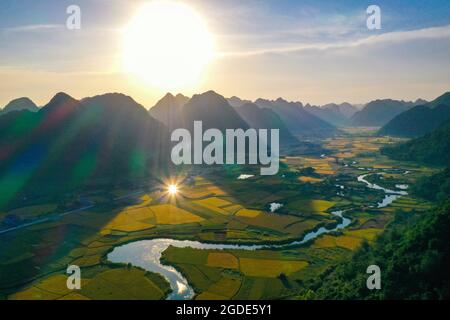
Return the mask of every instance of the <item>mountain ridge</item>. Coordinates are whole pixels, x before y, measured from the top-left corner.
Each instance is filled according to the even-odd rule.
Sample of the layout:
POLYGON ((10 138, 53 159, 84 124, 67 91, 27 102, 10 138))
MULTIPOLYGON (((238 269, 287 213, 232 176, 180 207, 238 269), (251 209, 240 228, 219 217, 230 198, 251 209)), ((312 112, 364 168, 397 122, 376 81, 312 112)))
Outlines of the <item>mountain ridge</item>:
POLYGON ((20 98, 14 99, 9 102, 0 112, 0 114, 4 114, 9 112, 27 110, 32 112, 36 112, 40 109, 39 108, 32 100, 27 97, 22 97, 20 98))
POLYGON ((396 116, 379 130, 379 134, 409 137, 419 137, 431 132, 436 129, 450 119, 450 92, 447 92, 426 104, 417 106, 396 116))
POLYGON ((350 121, 350 125, 357 127, 381 127, 386 124, 396 116, 413 107, 414 107, 414 103, 397 100, 389 99, 379 99, 370 102, 360 111, 355 113, 352 117, 350 121))

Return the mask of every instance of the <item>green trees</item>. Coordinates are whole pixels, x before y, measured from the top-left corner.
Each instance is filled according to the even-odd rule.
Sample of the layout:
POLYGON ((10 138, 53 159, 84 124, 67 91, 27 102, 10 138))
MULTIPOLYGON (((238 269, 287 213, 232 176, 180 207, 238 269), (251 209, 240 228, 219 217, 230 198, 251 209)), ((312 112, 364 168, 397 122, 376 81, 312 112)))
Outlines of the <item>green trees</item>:
POLYGON ((450 167, 430 177, 425 177, 419 180, 412 188, 412 192, 416 195, 430 201, 443 201, 450 192, 450 167))
POLYGON ((415 139, 402 144, 386 147, 381 149, 381 153, 398 160, 414 161, 434 165, 450 165, 450 120, 436 130, 429 134, 421 138, 415 139))
POLYGON ((450 238, 450 198, 449 198, 439 206, 420 216, 409 215, 406 222, 399 223, 399 220, 406 219, 400 213, 389 229, 381 236, 377 240, 373 247, 365 245, 355 253, 351 261, 342 264, 324 274, 316 281, 311 286, 319 299, 450 299, 450 248, 449 244, 450 238), (381 290, 368 290, 365 281, 367 279, 366 268, 372 264, 380 265, 382 276, 381 290))

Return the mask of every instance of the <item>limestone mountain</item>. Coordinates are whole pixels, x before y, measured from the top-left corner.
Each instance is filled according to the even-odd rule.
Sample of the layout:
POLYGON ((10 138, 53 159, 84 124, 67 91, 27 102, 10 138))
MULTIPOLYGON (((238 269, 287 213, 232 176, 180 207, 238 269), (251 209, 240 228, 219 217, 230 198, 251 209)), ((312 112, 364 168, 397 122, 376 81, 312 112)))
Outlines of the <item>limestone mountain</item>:
POLYGON ((415 107, 398 115, 385 125, 379 132, 380 134, 387 135, 410 137, 419 137, 431 132, 439 127, 444 123, 450 119, 450 92, 448 92, 428 103, 421 105, 415 107))
POLYGON ((195 95, 182 107, 182 118, 184 128, 192 129, 194 121, 202 121, 204 130, 211 128, 216 128, 222 131, 229 129, 247 129, 249 126, 223 96, 220 95, 213 91, 209 91, 204 93, 195 95))
POLYGON ((149 115, 147 111, 130 97, 120 94, 108 94, 84 99, 79 101, 64 93, 58 93, 50 102, 37 112, 24 111, 9 113, 0 117, 0 149, 7 150, 0 161, 0 167, 2 172, 14 175, 11 181, 27 180, 30 187, 36 182, 44 190, 46 186, 54 188, 71 188, 86 183, 106 183, 136 177, 142 177, 161 168, 163 164, 167 167, 168 144, 169 137, 165 126, 149 115), (11 169, 20 167, 20 171, 11 169))
POLYGON ((177 128, 181 127, 183 123, 182 118, 182 108, 190 99, 180 94, 176 96, 172 95, 171 93, 167 93, 164 97, 155 104, 149 111, 151 116, 158 120, 166 125, 170 132, 177 128))
POLYGON ((238 113, 247 123, 251 128, 258 129, 280 129, 280 144, 285 146, 290 145, 298 144, 299 142, 290 132, 289 130, 281 119, 273 110, 265 108, 259 108, 256 104, 252 103, 247 103, 235 109, 238 113))
POLYGON ((22 97, 22 98, 15 99, 11 101, 1 110, 0 114, 4 114, 9 112, 16 111, 27 110, 33 112, 37 112, 39 109, 34 102, 30 99, 26 97, 22 97))
POLYGON ((303 106, 300 102, 289 102, 279 97, 276 101, 270 100, 259 99, 254 102, 261 108, 267 108, 273 111, 280 116, 281 119, 286 125, 292 134, 297 135, 305 136, 324 135, 328 135, 334 132, 335 128, 330 124, 305 110, 303 106))
POLYGON ((345 126, 349 124, 351 116, 358 111, 357 109, 350 104, 346 103, 340 104, 331 103, 323 106, 313 106, 309 104, 305 106, 305 110, 327 122, 335 126, 345 126))
POLYGON ((408 102, 389 99, 384 99, 382 100, 377 100, 369 102, 362 110, 354 114, 351 119, 351 125, 359 127, 379 127, 383 126, 395 117, 403 112, 409 110, 416 105, 412 102, 408 102))
POLYGON ((251 103, 252 102, 248 100, 244 100, 238 97, 234 96, 232 97, 227 99, 229 103, 232 107, 239 107, 247 103, 251 103))

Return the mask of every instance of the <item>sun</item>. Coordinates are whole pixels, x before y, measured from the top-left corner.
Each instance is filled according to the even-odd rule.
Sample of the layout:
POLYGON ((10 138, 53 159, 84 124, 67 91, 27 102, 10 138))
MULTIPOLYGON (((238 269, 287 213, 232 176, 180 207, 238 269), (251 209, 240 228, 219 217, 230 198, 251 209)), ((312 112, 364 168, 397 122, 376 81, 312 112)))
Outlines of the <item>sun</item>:
POLYGON ((193 87, 199 82, 206 67, 214 55, 213 38, 201 16, 189 6, 181 2, 169 1, 153 1, 142 6, 130 23, 124 30, 123 37, 123 66, 125 71, 137 75, 141 79, 157 88, 166 90, 185 89, 193 87))
POLYGON ((176 195, 178 191, 178 189, 177 185, 173 184, 172 184, 168 186, 168 193, 171 195, 176 195))

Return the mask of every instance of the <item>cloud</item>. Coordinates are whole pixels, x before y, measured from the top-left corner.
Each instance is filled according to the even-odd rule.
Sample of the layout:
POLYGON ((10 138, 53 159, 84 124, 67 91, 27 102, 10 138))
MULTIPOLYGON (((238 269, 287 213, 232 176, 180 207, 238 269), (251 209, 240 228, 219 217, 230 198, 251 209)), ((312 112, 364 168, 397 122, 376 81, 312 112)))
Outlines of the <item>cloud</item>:
POLYGON ((26 25, 13 27, 9 27, 1 29, 3 31, 7 33, 20 33, 33 32, 37 32, 49 30, 61 29, 65 28, 65 26, 61 24, 36 24, 34 25, 26 25))
POLYGON ((387 43, 397 43, 407 41, 434 39, 450 38, 450 25, 439 27, 435 27, 412 30, 404 31, 395 31, 349 40, 325 43, 324 42, 284 45, 271 45, 270 47, 253 50, 222 52, 218 55, 222 57, 265 55, 266 54, 281 54, 292 53, 309 50, 327 50, 351 48, 369 45, 387 43))

